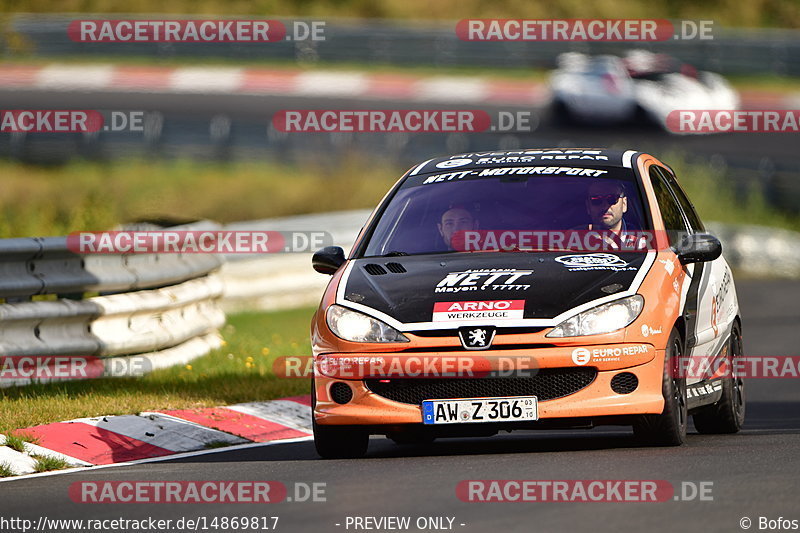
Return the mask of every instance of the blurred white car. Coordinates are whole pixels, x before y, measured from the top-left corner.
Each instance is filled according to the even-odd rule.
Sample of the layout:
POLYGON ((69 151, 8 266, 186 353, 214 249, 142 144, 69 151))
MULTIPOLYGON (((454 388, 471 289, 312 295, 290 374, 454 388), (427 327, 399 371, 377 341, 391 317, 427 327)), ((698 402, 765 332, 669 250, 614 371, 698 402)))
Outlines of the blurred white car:
POLYGON ((591 56, 579 53, 565 53, 558 57, 558 68, 551 74, 552 110, 555 119, 566 122, 573 121, 585 123, 612 124, 633 121, 650 120, 665 128, 667 117, 672 110, 732 110, 739 109, 740 103, 738 94, 722 76, 711 72, 697 70, 693 67, 665 54, 655 54, 645 51, 633 51, 622 57, 610 55, 591 56))

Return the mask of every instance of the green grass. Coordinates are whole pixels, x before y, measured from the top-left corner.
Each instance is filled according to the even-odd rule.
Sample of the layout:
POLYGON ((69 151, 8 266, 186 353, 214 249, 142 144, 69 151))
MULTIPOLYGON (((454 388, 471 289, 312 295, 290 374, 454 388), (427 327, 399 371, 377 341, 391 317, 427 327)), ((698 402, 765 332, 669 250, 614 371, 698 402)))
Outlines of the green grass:
POLYGON ((19 431, 6 435, 5 446, 22 453, 26 453, 25 443, 38 444, 38 438, 28 433, 19 431))
POLYGON ((52 456, 33 456, 36 461, 34 467, 34 472, 42 472, 65 469, 71 465, 63 458, 52 456))
POLYGON ((310 356, 309 324, 314 310, 307 308, 280 312, 264 313, 255 312, 231 315, 223 331, 227 344, 221 349, 193 361, 188 365, 157 370, 141 378, 123 378, 41 384, 24 387, 0 389, 0 433, 8 433, 19 428, 83 417, 137 413, 143 411, 202 408, 252 401, 259 401, 309 393, 309 380, 279 378, 273 374, 272 364, 280 356, 310 356))
MULTIPOLYGON (((0 160, 3 185, 0 189, 0 238, 63 235, 77 231, 102 231, 124 222, 180 215, 181 219, 208 218, 222 223, 308 213, 373 207, 405 169, 382 162, 352 156, 340 165, 311 160, 300 166, 240 160, 229 164, 191 160, 122 160, 108 163, 76 161, 61 166, 41 167, 0 160)), ((756 188, 742 198, 736 197, 726 176, 709 164, 687 163, 686 153, 655 153, 673 167, 705 221, 742 222, 741 213, 747 213, 746 223, 768 225, 800 231, 800 215, 787 214, 767 204, 756 188)), ((759 183, 755 175, 751 183, 759 183)))
POLYGON ((63 235, 76 231, 100 231, 109 229, 118 223, 176 215, 183 219, 206 218, 221 222, 229 222, 315 212, 368 207, 374 205, 405 169, 353 159, 333 166, 322 157, 317 161, 312 155, 303 167, 274 163, 250 162, 219 163, 190 160, 121 160, 108 163, 102 162, 73 161, 61 166, 35 166, 0 160, 0 175, 4 178, 0 191, 0 238, 63 235))
POLYGON ((702 220, 736 224, 749 224, 778 227, 800 232, 800 214, 783 213, 767 203, 762 192, 758 187, 758 180, 756 176, 751 180, 749 190, 741 197, 737 196, 735 189, 722 171, 707 165, 690 164, 680 153, 660 154, 660 159, 670 165, 676 173, 680 183, 695 206, 702 220))
POLYGON ((3 461, 5 462, 0 462, 0 478, 16 476, 15 472, 13 471, 9 462, 3 461))

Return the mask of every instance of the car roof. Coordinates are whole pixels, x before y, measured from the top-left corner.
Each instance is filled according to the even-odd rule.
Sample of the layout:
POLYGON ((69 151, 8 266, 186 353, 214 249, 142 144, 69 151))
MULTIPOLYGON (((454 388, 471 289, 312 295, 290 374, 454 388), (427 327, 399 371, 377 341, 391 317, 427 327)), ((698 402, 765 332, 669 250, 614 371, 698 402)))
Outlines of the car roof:
POLYGON ((643 153, 633 150, 625 150, 598 148, 533 148, 526 149, 468 152, 431 159, 415 166, 408 172, 408 176, 434 172, 442 172, 450 169, 459 170, 466 170, 477 168, 504 166, 534 165, 565 166, 584 168, 607 167, 631 168, 637 157, 643 153))

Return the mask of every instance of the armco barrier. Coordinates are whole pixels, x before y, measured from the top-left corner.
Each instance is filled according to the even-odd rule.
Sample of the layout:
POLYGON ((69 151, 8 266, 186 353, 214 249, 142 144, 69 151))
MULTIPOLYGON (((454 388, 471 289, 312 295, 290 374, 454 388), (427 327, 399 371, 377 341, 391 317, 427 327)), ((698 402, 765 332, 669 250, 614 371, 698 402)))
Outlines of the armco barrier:
MULTIPOLYGON (((223 284, 217 271, 224 261, 220 256, 203 254, 81 255, 68 250, 66 237, 0 240, 0 297, 6 300, 0 306, 0 356, 45 356, 74 355, 102 357, 106 367, 117 375, 124 374, 120 369, 128 369, 136 373, 187 361, 221 345, 217 329, 224 324, 225 318, 218 301, 222 293, 223 284), (132 356, 140 358, 137 365, 127 364, 132 356)), ((207 221, 173 228, 181 230, 211 229, 220 227, 207 221)), ((0 379, 0 386, 27 384, 31 379, 0 379)), ((152 225, 139 225, 128 229, 153 229, 152 225)))
MULTIPOLYGON (((300 307, 317 303, 329 279, 311 269, 311 253, 294 253, 290 254, 277 254, 251 255, 235 254, 226 256, 221 272, 224 286, 222 303, 226 311, 253 309, 267 310, 300 307)), ((225 229, 242 230, 303 231, 325 231, 331 234, 334 244, 349 250, 370 214, 369 210, 346 211, 243 222, 230 225, 225 229)))

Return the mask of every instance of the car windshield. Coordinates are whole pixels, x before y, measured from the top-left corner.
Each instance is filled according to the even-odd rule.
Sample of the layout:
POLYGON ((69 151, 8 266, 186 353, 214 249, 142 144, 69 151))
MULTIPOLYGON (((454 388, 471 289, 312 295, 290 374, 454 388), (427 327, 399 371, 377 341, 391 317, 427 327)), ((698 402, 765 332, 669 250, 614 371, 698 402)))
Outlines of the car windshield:
POLYGON ((502 167, 410 176, 392 196, 373 228, 362 256, 406 255, 452 252, 453 232, 474 230, 503 231, 558 231, 607 229, 597 223, 617 196, 624 196, 625 212, 621 213, 623 202, 617 203, 616 208, 621 214, 622 228, 627 231, 650 230, 643 210, 639 188, 632 171, 618 168, 590 169, 563 167, 502 167), (483 172, 497 175, 482 176, 483 172), (547 171, 559 173, 547 175, 547 171))

